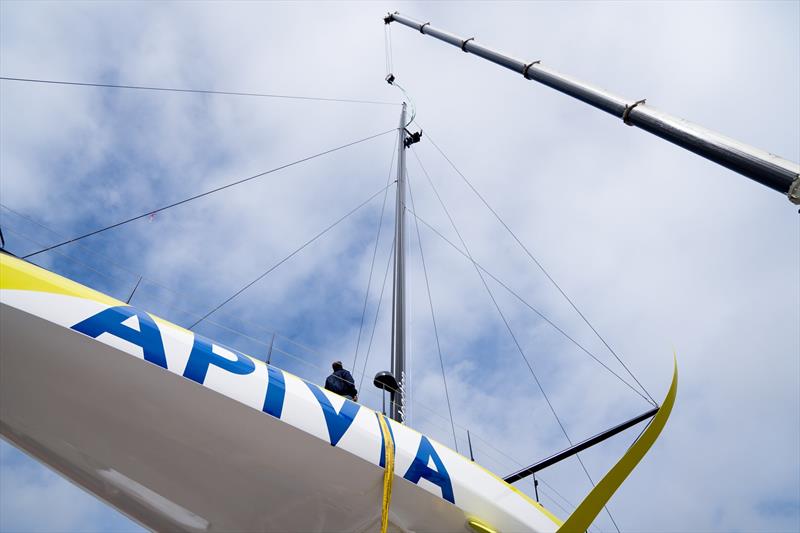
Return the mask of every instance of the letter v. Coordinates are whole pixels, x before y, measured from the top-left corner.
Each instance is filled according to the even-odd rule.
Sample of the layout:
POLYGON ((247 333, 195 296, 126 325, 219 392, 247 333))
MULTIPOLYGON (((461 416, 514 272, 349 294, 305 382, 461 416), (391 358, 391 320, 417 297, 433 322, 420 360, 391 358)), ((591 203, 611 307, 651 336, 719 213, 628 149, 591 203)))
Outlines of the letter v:
POLYGON ((335 446, 351 425, 361 405, 346 399, 339 413, 337 413, 325 393, 318 386, 305 382, 317 400, 322 408, 329 435, 331 445, 335 446))

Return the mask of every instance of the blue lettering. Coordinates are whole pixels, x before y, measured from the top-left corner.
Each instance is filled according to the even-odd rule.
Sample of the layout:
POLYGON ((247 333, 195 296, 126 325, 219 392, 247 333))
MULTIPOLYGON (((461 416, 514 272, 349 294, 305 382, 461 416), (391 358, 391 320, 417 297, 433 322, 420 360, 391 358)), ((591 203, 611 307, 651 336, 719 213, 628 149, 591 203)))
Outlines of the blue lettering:
POLYGON ((351 425, 361 405, 346 399, 339 413, 336 412, 330 401, 322 390, 315 385, 306 382, 306 384, 322 407, 323 412, 329 435, 331 445, 335 446, 351 425))
POLYGON ((282 371, 278 369, 268 365, 268 384, 266 396, 262 410, 267 413, 279 419, 281 417, 285 396, 285 380, 282 371))
POLYGON ((409 481, 416 484, 423 478, 440 487, 442 492, 442 497, 452 503, 455 503, 451 480, 449 475, 442 461, 430 442, 425 436, 421 436, 420 444, 415 458, 404 476, 409 481), (436 470, 429 467, 428 464, 432 458, 436 470))
POLYGON ((237 360, 233 361, 214 353, 212 343, 203 337, 195 334, 194 343, 183 376, 203 385, 210 365, 213 365, 235 374, 244 375, 251 373, 255 370, 255 364, 251 359, 233 350, 228 350, 236 356, 237 360))
POLYGON ((142 348, 144 359, 166 369, 167 365, 165 353, 160 332, 155 322, 148 314, 141 312, 129 306, 119 306, 109 308, 72 326, 72 329, 95 339, 103 333, 108 333, 142 348), (139 331, 121 323, 133 316, 137 316, 139 324, 139 331))

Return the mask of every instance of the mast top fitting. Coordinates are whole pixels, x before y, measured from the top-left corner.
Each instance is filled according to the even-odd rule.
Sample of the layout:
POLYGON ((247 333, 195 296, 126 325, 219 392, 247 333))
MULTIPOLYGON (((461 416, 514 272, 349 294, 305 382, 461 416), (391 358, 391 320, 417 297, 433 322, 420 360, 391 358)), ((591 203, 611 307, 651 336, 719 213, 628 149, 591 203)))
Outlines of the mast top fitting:
POLYGON ((404 128, 405 132, 406 132, 407 136, 404 140, 404 147, 409 148, 413 144, 420 142, 422 135, 422 129, 418 132, 412 133, 406 128, 404 128))

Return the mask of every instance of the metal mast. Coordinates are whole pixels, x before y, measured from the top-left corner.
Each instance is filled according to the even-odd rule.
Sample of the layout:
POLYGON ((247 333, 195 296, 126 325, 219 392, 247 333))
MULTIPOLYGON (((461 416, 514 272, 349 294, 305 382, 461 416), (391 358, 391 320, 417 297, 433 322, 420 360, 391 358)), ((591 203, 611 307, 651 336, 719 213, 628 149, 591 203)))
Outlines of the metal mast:
POLYGON ((395 245, 393 279, 392 340, 391 352, 392 372, 398 382, 398 390, 392 393, 390 414, 391 418, 399 422, 404 422, 406 376, 405 375, 405 321, 406 317, 405 300, 405 196, 406 182, 405 178, 406 170, 406 103, 403 102, 399 124, 397 174, 395 230, 395 245))
POLYGON ((569 77, 541 64, 541 60, 523 61, 498 52, 478 43, 472 38, 463 38, 431 26, 429 22, 420 22, 401 15, 396 12, 383 19, 388 23, 394 21, 457 47, 465 52, 474 54, 508 69, 522 74, 525 78, 545 85, 622 119, 625 124, 638 127, 786 195, 792 203, 800 204, 800 165, 706 129, 648 106, 643 99, 629 100, 569 77))

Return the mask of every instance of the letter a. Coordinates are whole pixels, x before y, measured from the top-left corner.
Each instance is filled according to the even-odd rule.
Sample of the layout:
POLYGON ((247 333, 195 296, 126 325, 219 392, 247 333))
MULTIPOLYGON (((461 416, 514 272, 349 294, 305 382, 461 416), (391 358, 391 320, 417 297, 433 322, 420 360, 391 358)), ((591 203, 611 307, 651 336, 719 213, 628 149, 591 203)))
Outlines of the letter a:
POLYGON ((97 337, 104 333, 108 333, 142 348, 144 359, 166 369, 167 365, 162 339, 158 328, 155 322, 148 314, 141 312, 129 306, 119 306, 106 309, 74 325, 70 328, 93 338, 97 337), (139 324, 139 331, 123 324, 123 322, 133 316, 137 316, 139 324))
POLYGON ((420 444, 415 458, 404 476, 405 479, 413 483, 418 484, 419 480, 423 478, 440 487, 442 492, 442 497, 451 503, 455 503, 451 480, 449 475, 442 461, 430 442, 425 436, 421 436, 420 444), (428 466, 429 460, 432 460, 436 468, 436 471, 428 466))

